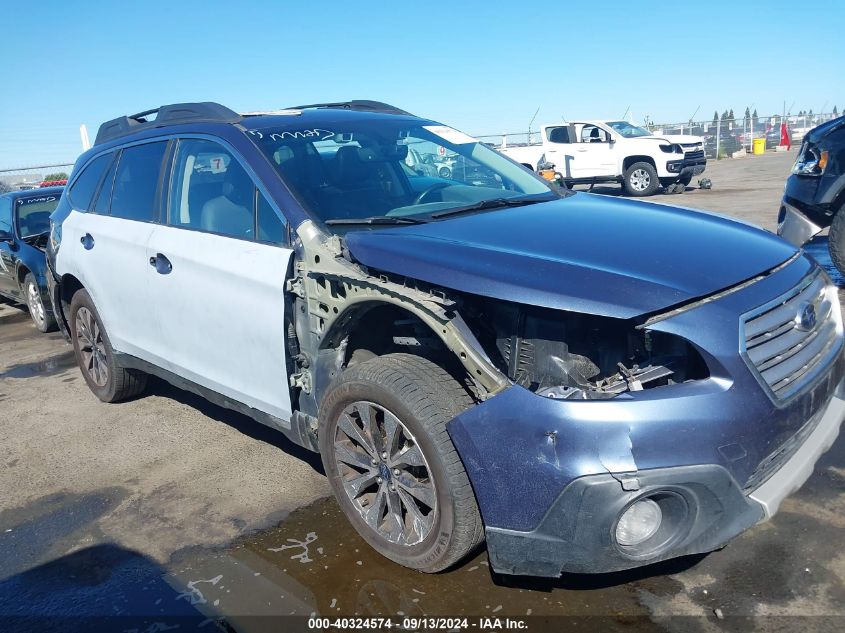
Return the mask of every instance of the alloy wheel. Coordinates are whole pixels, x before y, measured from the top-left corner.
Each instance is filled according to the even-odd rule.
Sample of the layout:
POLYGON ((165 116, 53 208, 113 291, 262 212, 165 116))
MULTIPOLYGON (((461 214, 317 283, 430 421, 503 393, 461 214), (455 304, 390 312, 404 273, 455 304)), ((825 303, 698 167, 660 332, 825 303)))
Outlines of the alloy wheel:
POLYGON ((410 546, 422 542, 431 531, 437 514, 436 490, 429 466, 416 439, 398 417, 380 405, 366 401, 356 401, 345 408, 338 419, 333 444, 334 457, 343 487, 347 496, 366 524, 381 537, 394 544, 410 546))
POLYGON ((643 191, 647 189, 651 182, 651 178, 648 172, 643 169, 636 169, 631 173, 630 182, 632 188, 637 191, 643 191))
POLYGON ((37 285, 33 283, 29 283, 27 287, 27 304, 31 314, 37 324, 41 325, 44 323, 46 316, 45 311, 37 285))
POLYGON ((106 359, 106 352, 101 330, 96 319, 90 310, 84 306, 79 308, 76 314, 75 327, 83 369, 97 386, 103 387, 109 382, 109 371, 106 359))

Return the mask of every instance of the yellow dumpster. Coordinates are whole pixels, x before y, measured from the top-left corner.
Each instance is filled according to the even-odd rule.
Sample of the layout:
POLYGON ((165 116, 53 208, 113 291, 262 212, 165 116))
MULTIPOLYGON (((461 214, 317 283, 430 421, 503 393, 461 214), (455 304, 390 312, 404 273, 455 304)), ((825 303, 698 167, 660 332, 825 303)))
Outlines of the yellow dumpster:
POLYGON ((764 138, 753 138, 753 154, 757 155, 761 155, 765 153, 766 139, 764 138))

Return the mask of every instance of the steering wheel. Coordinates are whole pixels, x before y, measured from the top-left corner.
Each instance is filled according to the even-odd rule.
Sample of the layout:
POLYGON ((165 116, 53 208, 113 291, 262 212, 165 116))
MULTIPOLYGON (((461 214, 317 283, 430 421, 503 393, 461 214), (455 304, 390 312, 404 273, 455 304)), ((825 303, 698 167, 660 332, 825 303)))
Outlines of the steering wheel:
POLYGON ((453 185, 453 183, 442 182, 438 182, 424 190, 413 199, 412 205, 416 205, 424 203, 427 197, 435 192, 445 188, 453 185))

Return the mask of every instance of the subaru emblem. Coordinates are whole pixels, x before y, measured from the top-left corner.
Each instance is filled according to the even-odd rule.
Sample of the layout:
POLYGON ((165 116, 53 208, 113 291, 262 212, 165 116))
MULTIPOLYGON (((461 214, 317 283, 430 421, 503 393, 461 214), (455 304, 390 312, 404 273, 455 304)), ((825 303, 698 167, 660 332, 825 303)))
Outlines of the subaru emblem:
POLYGON ((804 302, 799 307, 795 320, 795 325, 798 330, 809 331, 815 328, 817 321, 817 317, 815 307, 811 302, 804 302))

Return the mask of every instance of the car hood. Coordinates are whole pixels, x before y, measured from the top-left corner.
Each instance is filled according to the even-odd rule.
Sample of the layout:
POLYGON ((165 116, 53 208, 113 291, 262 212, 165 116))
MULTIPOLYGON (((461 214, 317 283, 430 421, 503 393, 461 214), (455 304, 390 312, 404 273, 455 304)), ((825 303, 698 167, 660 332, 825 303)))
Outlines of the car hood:
POLYGON ((624 318, 651 313, 713 293, 767 271, 790 258, 796 249, 770 233, 717 215, 651 203, 580 193, 563 199, 521 207, 476 213, 418 225, 355 231, 345 234, 346 246, 354 259, 370 268, 469 293, 526 304, 624 318))
MULTIPOLYGON (((664 134, 660 135, 654 135, 654 138, 661 139, 671 143, 684 144, 688 144, 703 143, 703 138, 698 136, 686 135, 669 135, 664 134)), ((642 137, 646 139, 650 137, 642 137)))
POLYGON ((818 143, 823 137, 845 125, 845 115, 817 126, 808 132, 806 136, 807 140, 812 143, 818 143))

